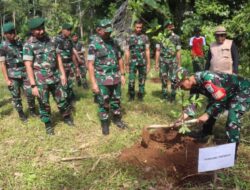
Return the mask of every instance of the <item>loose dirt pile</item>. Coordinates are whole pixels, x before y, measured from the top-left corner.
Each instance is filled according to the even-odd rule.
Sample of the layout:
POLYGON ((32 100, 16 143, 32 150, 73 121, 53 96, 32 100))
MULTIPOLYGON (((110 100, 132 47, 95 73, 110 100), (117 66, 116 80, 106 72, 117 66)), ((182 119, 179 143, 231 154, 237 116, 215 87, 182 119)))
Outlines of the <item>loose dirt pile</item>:
MULTIPOLYGON (((137 166, 141 168, 145 171, 145 179, 152 179, 160 172, 169 177, 176 183, 181 181, 186 178, 186 177, 197 173, 198 153, 198 149, 206 145, 201 143, 196 142, 193 138, 179 134, 178 131, 172 130, 166 130, 160 129, 150 134, 150 140, 148 144, 147 148, 141 146, 141 142, 137 143, 130 148, 125 149, 121 154, 120 159, 122 162, 126 162, 137 166)), ((193 182, 197 180, 202 181, 201 177, 204 178, 204 176, 198 176, 194 175, 196 179, 192 179, 193 182)), ((204 180, 207 181, 211 180, 211 176, 206 176, 204 180)))

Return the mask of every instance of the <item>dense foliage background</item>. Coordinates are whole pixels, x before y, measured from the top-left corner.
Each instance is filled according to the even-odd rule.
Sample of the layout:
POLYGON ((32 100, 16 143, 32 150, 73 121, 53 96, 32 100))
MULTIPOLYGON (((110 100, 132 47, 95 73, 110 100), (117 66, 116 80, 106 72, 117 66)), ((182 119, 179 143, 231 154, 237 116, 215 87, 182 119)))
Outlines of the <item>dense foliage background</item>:
MULTIPOLYGON (((150 28, 156 29, 149 34, 151 38, 163 29, 156 26, 162 25, 165 19, 172 19, 176 27, 176 31, 181 37, 184 49, 188 49, 188 41, 192 34, 194 26, 200 26, 202 30, 202 34, 206 36, 208 46, 214 40, 213 33, 215 26, 221 24, 225 25, 228 30, 229 38, 234 39, 239 49, 241 62, 240 63, 240 73, 248 77, 250 72, 248 61, 250 57, 250 13, 250 4, 248 0, 128 0, 124 1, 120 0, 72 0, 74 1, 66 0, 0 0, 0 12, 1 24, 8 21, 13 21, 17 25, 19 36, 23 38, 27 35, 27 28, 26 23, 29 18, 39 14, 47 18, 47 30, 50 35, 56 35, 60 29, 60 25, 64 22, 69 22, 75 25, 75 31, 79 32, 82 39, 86 41, 89 35, 93 33, 93 26, 97 19, 104 17, 112 18, 116 22, 130 22, 125 24, 125 32, 128 32, 127 26, 131 26, 135 19, 140 18, 145 22, 146 30, 150 28), (125 4, 122 9, 118 8, 125 4)), ((189 65, 190 58, 185 56, 188 52, 183 51, 184 59, 184 65, 189 65)))

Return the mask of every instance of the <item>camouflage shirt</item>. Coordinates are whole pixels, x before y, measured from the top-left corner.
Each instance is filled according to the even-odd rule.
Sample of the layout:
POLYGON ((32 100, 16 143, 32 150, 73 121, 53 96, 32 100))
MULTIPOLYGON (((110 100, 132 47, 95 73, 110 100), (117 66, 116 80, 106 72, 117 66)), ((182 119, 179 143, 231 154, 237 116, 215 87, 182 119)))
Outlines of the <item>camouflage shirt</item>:
POLYGON ((83 45, 83 44, 78 41, 77 42, 73 42, 74 47, 78 53, 78 54, 83 62, 84 64, 85 60, 85 56, 84 58, 85 53, 85 49, 83 45))
POLYGON ((162 43, 156 44, 156 48, 159 49, 160 49, 160 59, 161 61, 165 61, 166 59, 171 60, 175 60, 176 58, 176 52, 181 49, 181 44, 180 37, 177 35, 173 33, 168 37, 166 37, 166 40, 162 43))
MULTIPOLYGON (((223 73, 216 73, 209 71, 204 71, 195 73, 195 77, 197 84, 193 88, 194 92, 197 93, 202 94, 208 98, 209 102, 206 111, 208 114, 215 117, 225 109, 226 109, 230 106, 232 107, 234 103, 236 106, 241 106, 236 104, 240 104, 246 102, 250 103, 250 81, 246 79, 236 75, 232 75, 223 73)), ((191 105, 186 109, 186 113, 191 116, 194 115, 195 110, 195 106, 191 105)))
POLYGON ((20 41, 16 41, 12 43, 8 41, 3 41, 0 45, 0 61, 1 61, 5 62, 7 69, 7 74, 9 78, 21 78, 26 77, 26 72, 25 67, 23 63, 22 52, 22 44, 20 41))
POLYGON ((134 33, 128 37, 128 38, 126 42, 127 45, 126 46, 129 51, 130 51, 131 63, 138 65, 146 65, 146 55, 145 51, 147 47, 148 49, 150 46, 149 40, 147 35, 143 34, 138 35, 134 33))
POLYGON ((32 36, 26 41, 26 42, 23 47, 23 60, 26 61, 32 61, 33 63, 33 69, 36 82, 36 84, 53 84, 59 82, 60 78, 59 77, 59 73, 57 65, 57 54, 55 45, 52 41, 48 36, 43 37, 42 39, 38 39, 32 36))
POLYGON ((57 50, 60 54, 62 58, 63 63, 66 70, 69 66, 70 68, 70 65, 66 64, 72 62, 73 48, 74 47, 73 44, 72 40, 69 38, 67 38, 62 35, 58 35, 55 39, 55 43, 57 50))
POLYGON ((97 35, 95 35, 90 38, 91 40, 88 50, 88 61, 94 61, 95 74, 95 78, 96 78, 98 84, 109 85, 114 85, 120 83, 120 79, 121 77, 119 71, 119 65, 118 61, 121 57, 121 50, 119 46, 115 40, 111 38, 105 41, 100 37, 97 35))

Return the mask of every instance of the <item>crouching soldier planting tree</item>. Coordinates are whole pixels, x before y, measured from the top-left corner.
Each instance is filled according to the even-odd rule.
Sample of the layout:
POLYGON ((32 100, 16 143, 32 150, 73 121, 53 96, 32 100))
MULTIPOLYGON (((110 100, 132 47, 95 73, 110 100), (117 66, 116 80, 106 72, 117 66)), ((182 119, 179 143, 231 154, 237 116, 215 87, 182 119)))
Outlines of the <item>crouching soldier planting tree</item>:
MULTIPOLYGON (((241 118, 244 113, 249 110, 250 106, 250 94, 249 90, 250 86, 250 80, 235 75, 220 73, 215 73, 210 71, 206 71, 198 72, 193 75, 189 77, 188 73, 185 69, 181 68, 177 70, 174 81, 175 83, 175 87, 179 87, 185 90, 193 90, 197 93, 202 94, 208 98, 209 102, 207 106, 206 110, 204 114, 198 118, 198 122, 206 124, 210 118, 215 118, 227 108, 229 112, 226 124, 226 134, 228 138, 228 143, 236 143, 236 155, 240 139, 241 118)), ((190 105, 185 111, 185 112, 181 118, 177 120, 177 123, 187 119, 190 116, 194 116, 195 109, 195 105, 190 105)), ((203 137, 212 133, 212 127, 208 128, 204 127, 201 133, 203 137)))
POLYGON ((54 43, 52 43, 51 39, 46 35, 44 25, 45 19, 39 17, 30 19, 28 25, 31 32, 31 36, 28 39, 23 48, 23 57, 29 79, 31 84, 32 90, 33 95, 37 97, 39 102, 40 108, 39 108, 41 120, 45 123, 46 133, 52 135, 54 134, 54 129, 52 125, 50 117, 51 111, 49 101, 49 93, 51 92, 64 119, 64 122, 70 126, 74 125, 72 120, 70 116, 71 114, 71 108, 69 104, 66 99, 66 93, 63 88, 67 83, 66 76, 60 54, 60 52, 56 52, 56 48, 54 43))
POLYGON ((120 101, 121 97, 121 82, 124 86, 125 82, 125 76, 124 69, 121 52, 119 47, 117 43, 110 37, 112 31, 111 20, 103 19, 98 22, 96 30, 97 34, 91 37, 91 41, 89 45, 88 56, 88 62, 90 79, 92 84, 92 88, 93 92, 97 95, 97 99, 99 106, 99 114, 101 122, 102 130, 103 135, 109 135, 109 108, 111 108, 113 115, 113 122, 117 127, 122 129, 126 128, 126 124, 122 120, 120 101))
POLYGON ((27 121, 27 117, 25 115, 23 111, 21 95, 21 87, 25 91, 31 116, 36 116, 35 107, 35 99, 33 95, 32 97, 31 87, 28 79, 23 61, 22 54, 22 44, 16 40, 16 33, 15 29, 14 24, 9 22, 3 25, 3 30, 6 40, 1 43, 0 48, 0 61, 4 77, 6 81, 9 90, 12 96, 13 102, 21 120, 23 121, 27 121))

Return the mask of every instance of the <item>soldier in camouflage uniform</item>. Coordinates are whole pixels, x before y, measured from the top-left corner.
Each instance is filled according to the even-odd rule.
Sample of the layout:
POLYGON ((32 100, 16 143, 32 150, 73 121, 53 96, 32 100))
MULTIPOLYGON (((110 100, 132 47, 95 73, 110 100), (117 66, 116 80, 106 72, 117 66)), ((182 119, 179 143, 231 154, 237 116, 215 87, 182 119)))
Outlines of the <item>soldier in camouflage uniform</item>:
POLYGON ((72 40, 70 39, 71 31, 73 26, 70 24, 66 23, 62 25, 62 29, 60 35, 58 35, 55 39, 55 43, 57 48, 60 52, 62 59, 66 75, 67 79, 67 85, 65 86, 65 90, 67 93, 67 99, 69 103, 73 103, 73 102, 75 99, 75 95, 73 91, 74 77, 75 70, 77 74, 78 77, 80 74, 80 73, 74 47, 72 40))
POLYGON ((30 112, 30 115, 34 116, 36 115, 35 108, 35 98, 32 94, 30 84, 28 79, 23 61, 22 54, 22 43, 15 39, 16 35, 15 27, 14 27, 13 23, 7 23, 3 25, 3 30, 6 40, 0 44, 0 61, 2 65, 2 69, 4 77, 8 86, 8 88, 12 94, 13 102, 21 120, 26 122, 27 118, 23 111, 21 96, 21 88, 25 91, 27 98, 29 108, 30 112))
POLYGON ((80 58, 80 62, 79 60, 78 64, 80 72, 80 76, 77 76, 76 78, 78 86, 81 86, 82 83, 84 89, 88 89, 88 85, 86 76, 87 72, 87 67, 85 61, 85 49, 83 45, 78 39, 78 36, 75 32, 72 36, 72 39, 74 47, 78 54, 80 58))
POLYGON ((101 122, 102 130, 103 135, 109 135, 109 109, 110 107, 113 114, 113 121, 116 126, 122 129, 126 128, 126 124, 121 120, 121 108, 120 104, 121 94, 121 82, 124 86, 125 82, 125 76, 122 58, 121 51, 116 41, 110 37, 112 30, 111 21, 107 19, 103 19, 98 22, 96 30, 97 34, 91 37, 91 41, 89 45, 88 56, 88 63, 90 79, 92 84, 92 88, 93 92, 97 95, 99 107, 99 114, 101 122))
POLYGON ((148 37, 144 34, 142 32, 143 24, 141 21, 137 20, 134 24, 134 33, 129 36, 126 43, 127 43, 126 47, 125 56, 127 71, 129 71, 129 78, 128 91, 130 98, 128 100, 133 101, 135 97, 135 82, 136 74, 138 71, 139 85, 138 99, 142 101, 145 91, 145 83, 147 74, 150 70, 150 46, 148 37))
POLYGON ((172 102, 175 98, 175 91, 172 87, 171 82, 170 82, 174 72, 180 67, 181 63, 181 45, 179 36, 174 33, 173 31, 174 27, 173 23, 169 20, 168 20, 163 24, 166 29, 164 33, 166 37, 164 41, 164 43, 156 44, 155 63, 155 69, 158 70, 160 66, 160 76, 162 83, 162 94, 164 99, 168 99, 172 102), (171 85, 171 92, 168 92, 168 86, 171 85), (159 65, 159 61, 160 59, 160 63, 159 65))
MULTIPOLYGON (((222 73, 216 73, 209 71, 205 71, 197 72, 193 75, 191 77, 187 77, 188 74, 186 70, 181 69, 177 72, 175 81, 177 86, 179 86, 185 90, 189 90, 193 89, 197 93, 202 94, 207 97, 209 101, 208 105, 204 114, 198 118, 200 123, 204 123, 208 121, 210 117, 215 118, 226 109, 229 111, 229 112, 226 124, 226 132, 228 139, 228 143, 234 143, 238 146, 240 138, 241 119, 244 113, 250 109, 250 80, 240 77, 240 76, 222 73)), ((179 121, 182 119, 186 119, 190 116, 193 117, 195 112, 195 105, 190 105, 185 111, 184 115, 179 121)), ((203 129, 203 135, 207 135, 212 133, 212 128, 208 129, 203 129)))
POLYGON ((37 97, 39 102, 40 107, 39 110, 41 119, 45 124, 47 134, 52 135, 54 134, 54 129, 52 125, 50 116, 51 114, 51 110, 49 100, 49 93, 51 93, 64 119, 64 122, 70 126, 74 125, 72 120, 70 116, 71 114, 71 107, 66 99, 67 94, 63 88, 67 82, 66 76, 62 62, 60 54, 56 49, 55 45, 50 38, 46 35, 44 27, 45 18, 38 17, 29 20, 28 26, 31 31, 31 35, 26 42, 23 47, 23 58, 31 85, 33 95, 37 97))

